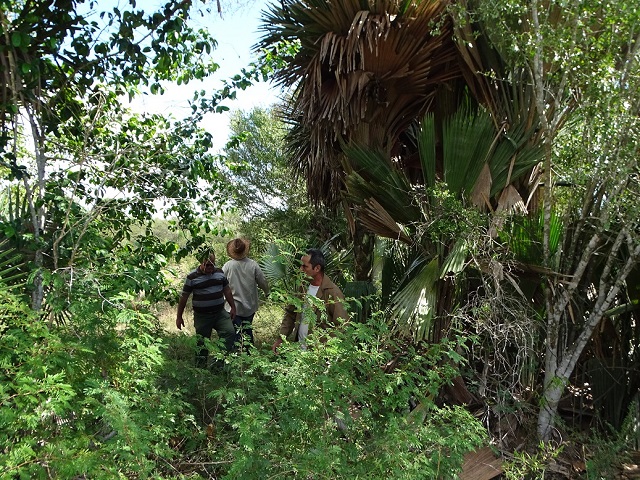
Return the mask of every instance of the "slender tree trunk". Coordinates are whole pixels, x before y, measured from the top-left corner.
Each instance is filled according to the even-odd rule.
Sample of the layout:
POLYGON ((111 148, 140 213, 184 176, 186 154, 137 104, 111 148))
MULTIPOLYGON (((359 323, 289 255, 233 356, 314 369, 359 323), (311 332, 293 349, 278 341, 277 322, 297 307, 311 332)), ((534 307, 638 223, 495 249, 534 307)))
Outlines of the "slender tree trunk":
POLYGON ((544 394, 541 407, 538 415, 537 430, 538 437, 542 440, 549 441, 554 427, 560 399, 567 384, 566 381, 556 376, 555 372, 545 372, 545 383, 544 394))
MULTIPOLYGON (((616 269, 616 275, 611 275, 615 259, 619 257, 621 246, 631 241, 629 232, 622 228, 608 253, 608 258, 598 286, 598 299, 581 332, 575 341, 563 348, 558 348, 557 335, 562 312, 566 307, 565 301, 572 294, 567 294, 566 298, 560 298, 554 304, 549 319, 548 327, 554 326, 556 329, 555 336, 548 332, 547 341, 547 355, 545 359, 545 375, 542 402, 538 417, 537 433, 541 440, 548 441, 554 426, 558 410, 559 401, 580 358, 595 330, 607 313, 620 293, 628 276, 637 265, 640 258, 640 245, 636 245, 625 262, 620 269, 616 269), (550 343, 552 338, 556 338, 555 344, 550 343)), ((596 251, 597 242, 594 235, 586 256, 583 257, 576 271, 576 277, 581 278, 586 264, 592 259, 596 251)), ((574 284, 580 283, 574 280, 574 284)))
MULTIPOLYGON (((45 216, 44 197, 46 186, 46 166, 45 141, 37 122, 38 114, 38 105, 36 105, 33 112, 27 108, 34 145, 37 174, 37 184, 29 196, 29 206, 31 213, 34 232, 34 241, 39 244, 45 225, 45 216)), ((35 271, 32 298, 32 309, 36 311, 41 310, 44 301, 43 262, 44 258, 42 248, 38 246, 34 258, 35 271)), ((25 181, 25 187, 29 183, 25 181)))

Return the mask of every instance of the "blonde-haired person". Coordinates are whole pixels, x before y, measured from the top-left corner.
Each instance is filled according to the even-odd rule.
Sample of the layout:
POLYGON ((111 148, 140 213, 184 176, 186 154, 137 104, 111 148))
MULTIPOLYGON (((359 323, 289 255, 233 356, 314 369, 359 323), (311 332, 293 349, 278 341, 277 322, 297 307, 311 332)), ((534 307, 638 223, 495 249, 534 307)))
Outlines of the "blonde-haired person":
POLYGON ((185 325, 183 315, 188 299, 193 294, 192 304, 193 308, 195 330, 198 337, 198 350, 196 354, 196 366, 200 368, 207 368, 209 351, 204 345, 204 338, 210 338, 214 328, 224 342, 225 348, 229 352, 233 350, 235 341, 235 330, 232 322, 236 314, 236 307, 228 281, 222 270, 215 266, 215 253, 207 251, 201 254, 199 259, 201 264, 187 275, 178 305, 176 327, 180 330, 185 325), (225 309, 225 299, 229 306, 229 313, 225 309))
POLYGON ((247 239, 236 238, 227 243, 227 253, 231 259, 224 264, 222 268, 223 273, 227 277, 236 306, 236 314, 233 322, 236 329, 236 342, 242 345, 246 336, 250 344, 254 343, 252 323, 259 306, 259 299, 258 288, 262 289, 265 295, 269 295, 270 289, 265 276, 258 263, 248 257, 250 243, 247 239))

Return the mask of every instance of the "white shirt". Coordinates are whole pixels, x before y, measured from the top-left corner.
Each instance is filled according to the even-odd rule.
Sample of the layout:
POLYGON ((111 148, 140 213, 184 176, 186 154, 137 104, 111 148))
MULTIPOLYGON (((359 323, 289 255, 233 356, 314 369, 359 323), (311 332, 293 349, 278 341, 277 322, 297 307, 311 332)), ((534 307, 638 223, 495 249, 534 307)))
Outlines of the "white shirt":
POLYGON ((310 322, 313 322, 317 319, 311 303, 308 299, 309 296, 316 297, 320 286, 309 285, 302 309, 302 316, 298 331, 298 339, 301 349, 306 350, 306 338, 309 332, 309 326, 310 322))
MULTIPOLYGON (((257 262, 246 257, 240 260, 233 259, 227 262, 223 265, 222 269, 229 282, 236 307, 236 315, 243 316, 249 316, 253 314, 257 311, 259 305, 258 292, 258 286, 268 295, 269 293, 269 287, 265 277, 257 262)), ((227 303, 226 310, 231 309, 227 303)))

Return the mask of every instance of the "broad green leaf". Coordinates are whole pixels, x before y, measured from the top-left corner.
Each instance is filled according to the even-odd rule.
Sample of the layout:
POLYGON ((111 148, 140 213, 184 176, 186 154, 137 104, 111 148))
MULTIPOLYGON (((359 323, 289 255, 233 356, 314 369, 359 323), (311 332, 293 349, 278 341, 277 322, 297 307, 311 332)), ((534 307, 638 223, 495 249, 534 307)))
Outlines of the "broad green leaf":
POLYGON ((466 239, 460 238, 451 249, 442 266, 439 278, 443 278, 451 273, 456 274, 463 271, 468 252, 466 239))
POLYGON ((443 157, 444 179, 452 193, 466 196, 470 195, 480 173, 491 151, 495 136, 495 130, 492 121, 487 113, 481 110, 474 114, 470 112, 465 108, 459 108, 454 115, 443 124, 443 157))
POLYGON ((21 46, 22 42, 22 36, 21 32, 17 31, 12 33, 11 38, 11 42, 13 47, 19 48, 21 46))

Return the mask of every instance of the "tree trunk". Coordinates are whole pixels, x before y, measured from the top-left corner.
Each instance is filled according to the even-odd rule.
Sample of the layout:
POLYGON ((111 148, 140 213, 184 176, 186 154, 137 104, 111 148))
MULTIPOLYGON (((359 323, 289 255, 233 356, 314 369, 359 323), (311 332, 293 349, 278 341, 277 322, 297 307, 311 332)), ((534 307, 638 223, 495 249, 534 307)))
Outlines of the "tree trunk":
POLYGON ((537 428, 538 438, 545 442, 550 440, 551 433, 555 424, 555 418, 557 414, 559 402, 562 394, 567 384, 567 380, 558 377, 552 371, 545 373, 545 387, 542 399, 542 403, 538 417, 537 428))
POLYGON ((39 312, 42 308, 44 297, 44 288, 42 271, 43 259, 43 253, 41 249, 37 249, 35 256, 35 260, 34 262, 37 267, 37 269, 33 278, 33 288, 31 305, 32 309, 39 312))
POLYGON ((356 216, 353 233, 354 272, 356 281, 365 281, 370 282, 372 279, 372 274, 374 250, 374 242, 375 236, 363 227, 356 216))
POLYGON ((538 419, 538 434, 541 441, 548 441, 555 422, 559 401, 582 354, 595 330, 618 297, 629 274, 637 265, 640 258, 640 245, 636 245, 624 264, 614 269, 613 267, 622 245, 631 243, 629 232, 623 228, 607 254, 608 258, 598 286, 598 299, 591 313, 588 317, 580 334, 572 343, 562 348, 559 341, 559 331, 561 316, 576 288, 587 264, 595 254, 599 236, 593 236, 573 277, 574 281, 573 287, 565 292, 564 298, 560 296, 555 298, 548 315, 548 327, 546 344, 545 373, 544 387, 538 419), (615 276, 610 274, 615 270, 615 276))

